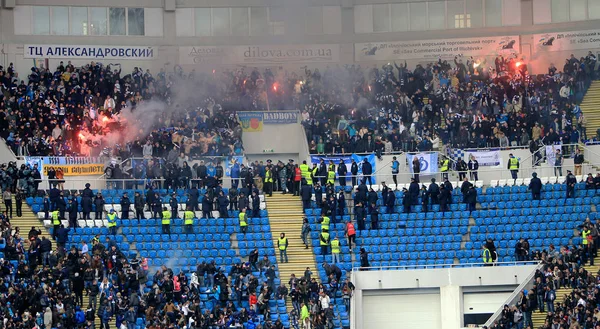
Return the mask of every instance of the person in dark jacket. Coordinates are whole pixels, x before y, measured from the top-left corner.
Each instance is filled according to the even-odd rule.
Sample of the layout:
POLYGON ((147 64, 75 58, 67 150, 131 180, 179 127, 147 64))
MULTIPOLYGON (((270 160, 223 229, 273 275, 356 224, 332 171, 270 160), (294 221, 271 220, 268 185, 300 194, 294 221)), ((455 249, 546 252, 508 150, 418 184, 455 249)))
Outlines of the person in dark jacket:
POLYGON ((192 207, 192 211, 198 211, 199 209, 198 204, 199 192, 196 186, 193 185, 191 189, 188 191, 189 195, 188 198, 191 202, 192 207))
POLYGON ((418 184, 413 177, 412 179, 411 177, 411 182, 409 186, 408 192, 410 196, 411 200, 411 204, 414 205, 418 204, 419 189, 419 185, 418 184))
POLYGON ((337 173, 338 179, 340 186, 344 187, 346 186, 346 182, 347 168, 345 164, 343 159, 341 159, 337 169, 337 173))
POLYGON ((574 176, 570 170, 567 170, 567 174, 565 182, 567 186, 567 189, 566 198, 574 198, 575 196, 575 186, 577 183, 576 177, 574 176))
POLYGON ((371 212, 373 207, 377 202, 378 198, 377 192, 375 192, 371 187, 370 189, 367 196, 367 203, 369 212, 371 212))
POLYGON ((45 220, 49 219, 49 215, 51 207, 50 199, 49 199, 48 195, 45 195, 43 199, 43 205, 42 205, 44 213, 44 218, 45 220))
POLYGON ((366 184, 367 179, 369 182, 369 186, 372 186, 372 167, 371 163, 366 158, 363 159, 362 168, 362 172, 363 176, 362 183, 365 184, 366 184))
POLYGON ((121 219, 124 220, 128 219, 129 218, 129 214, 131 202, 129 198, 127 193, 124 193, 123 196, 120 201, 121 209, 121 219))
POLYGON ((412 162, 412 167, 413 177, 416 182, 419 183, 419 175, 421 168, 421 162, 420 162, 418 157, 414 156, 412 162))
POLYGON ((441 185, 440 188, 440 194, 439 198, 440 206, 440 211, 444 212, 448 211, 448 206, 451 202, 451 192, 447 189, 445 185, 441 185))
POLYGON ((490 238, 487 238, 486 241, 485 245, 488 250, 490 251, 491 257, 493 262, 496 262, 497 256, 496 248, 495 245, 494 241, 490 238))
POLYGON ((64 196, 62 191, 61 190, 59 196, 56 200, 56 208, 59 212, 59 217, 62 219, 66 218, 65 217, 65 213, 67 206, 64 196))
POLYGON ((440 190, 439 186, 436 182, 436 179, 434 178, 431 179, 431 184, 430 184, 428 189, 428 193, 431 199, 431 204, 439 204, 439 198, 440 190))
POLYGON ((468 167, 466 162, 465 162, 462 158, 458 160, 456 164, 456 171, 458 172, 459 176, 459 180, 464 180, 466 177, 468 167))
POLYGON ((345 198, 344 191, 340 191, 338 194, 337 199, 337 205, 338 209, 337 212, 340 216, 343 216, 345 213, 346 203, 345 198))
POLYGON ((351 167, 352 183, 352 187, 357 186, 357 185, 358 165, 354 159, 352 159, 351 167))
POLYGON ((468 210, 471 212, 475 210, 476 209, 477 195, 477 191, 473 185, 471 184, 468 189, 467 193, 466 194, 466 200, 465 200, 468 206, 468 210))
POLYGON ((101 193, 99 192, 98 192, 94 200, 95 210, 95 218, 93 219, 99 220, 103 218, 103 216, 102 214, 104 209, 105 201, 101 193))
POLYGON ((144 209, 145 201, 143 197, 140 193, 136 191, 135 193, 134 200, 134 208, 136 213, 136 217, 138 221, 138 224, 141 219, 145 219, 144 213, 144 209))
MULTIPOLYGON (((212 208, 213 204, 212 201, 209 196, 208 192, 206 192, 202 200, 202 208, 203 218, 212 218, 212 208)), ((243 209, 247 207, 241 207, 241 204, 239 209, 243 209)))
POLYGON ((463 203, 467 203, 468 204, 467 198, 467 194, 471 186, 472 188, 473 184, 469 182, 466 176, 466 174, 464 178, 463 177, 463 182, 461 186, 461 192, 463 196, 463 203))
POLYGON ((385 204, 387 209, 387 213, 390 214, 394 213, 396 201, 396 196, 394 192, 392 191, 391 191, 387 193, 387 197, 385 201, 385 204))
POLYGON ((454 188, 451 182, 446 178, 443 184, 444 184, 445 189, 449 192, 449 195, 447 200, 447 204, 452 204, 453 200, 452 199, 452 193, 454 189, 454 188))
POLYGON ((317 182, 314 188, 315 199, 317 207, 319 207, 319 209, 322 205, 323 191, 321 184, 317 182))
POLYGON ((365 230, 365 219, 366 217, 364 205, 363 206, 362 202, 358 202, 355 207, 355 217, 357 222, 358 228, 358 230, 365 230))
POLYGON ((367 186, 363 183, 361 183, 357 188, 357 192, 355 196, 356 199, 363 202, 366 202, 368 197, 368 191, 367 186))
POLYGON ((411 209, 412 202, 411 197, 406 188, 403 188, 402 193, 403 191, 403 198, 402 202, 404 210, 404 213, 410 213, 411 209))
POLYGON ((69 228, 65 228, 61 223, 59 230, 58 228, 56 235, 57 246, 63 249, 68 241, 68 237, 70 230, 69 228))
POLYGON ((368 255, 368 254, 364 248, 361 248, 360 251, 360 270, 363 271, 368 270, 368 269, 370 266, 368 255))
POLYGON ((257 218, 259 217, 260 205, 260 199, 258 193, 255 191, 253 191, 252 194, 252 217, 257 218))
POLYGON ((155 193, 153 198, 153 202, 151 206, 152 216, 154 218, 159 218, 163 207, 162 208, 162 203, 161 199, 158 194, 159 193, 155 193))
POLYGON ((312 190, 312 186, 308 185, 303 185, 301 189, 301 197, 303 205, 303 210, 305 210, 311 208, 312 190))
POLYGON ((229 203, 230 203, 228 198, 224 195, 223 191, 221 191, 218 196, 217 201, 219 208, 219 214, 220 218, 227 218, 229 217, 227 209, 228 209, 229 203))
POLYGON ((540 178, 537 177, 537 173, 533 172, 535 173, 532 173, 532 178, 529 185, 528 189, 531 191, 533 200, 540 200, 541 198, 541 191, 543 187, 543 185, 540 179, 540 178))
POLYGON ((375 203, 371 204, 371 229, 376 230, 378 229, 379 213, 378 209, 375 203))
POLYGON ((77 216, 78 212, 78 203, 76 199, 77 198, 73 198, 69 199, 68 211, 69 215, 69 227, 76 229, 78 226, 77 216))
POLYGON ((173 219, 178 218, 178 207, 179 209, 178 201, 176 197, 176 193, 172 193, 171 197, 169 201, 169 204, 171 208, 171 218, 173 219))
POLYGON ((82 192, 81 197, 81 204, 82 208, 83 220, 89 220, 90 218, 90 213, 91 213, 93 209, 92 205, 93 203, 92 198, 93 200, 93 192, 90 188, 90 184, 88 182, 85 186, 85 188, 82 192))
POLYGON ((424 185, 422 185, 420 195, 421 199, 421 203, 423 211, 426 213, 428 212, 429 198, 429 194, 426 186, 424 185))

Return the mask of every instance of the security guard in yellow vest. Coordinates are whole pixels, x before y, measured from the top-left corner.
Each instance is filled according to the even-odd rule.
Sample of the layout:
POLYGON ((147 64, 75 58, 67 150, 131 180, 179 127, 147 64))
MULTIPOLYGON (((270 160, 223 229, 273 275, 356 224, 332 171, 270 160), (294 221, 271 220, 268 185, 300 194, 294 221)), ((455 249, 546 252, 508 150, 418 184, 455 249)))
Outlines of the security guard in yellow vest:
POLYGON ((163 207, 162 216, 162 233, 165 234, 171 234, 170 230, 171 218, 171 212, 165 207, 163 207))
POLYGON ((314 180, 319 180, 318 175, 318 169, 317 164, 313 164, 313 168, 311 170, 311 185, 312 185, 314 180))
MULTIPOLYGON (((308 182, 310 178, 310 169, 305 159, 299 167, 300 171, 301 169, 301 174, 302 178, 306 180, 308 184, 308 182)), ((311 183, 312 185, 312 182, 311 183)))
POLYGON ((97 236, 96 234, 92 240, 92 245, 94 246, 101 241, 100 240, 98 233, 97 236))
POLYGON ((117 226, 116 219, 117 221, 117 216, 114 209, 111 209, 108 215, 107 214, 108 220, 108 227, 110 234, 114 235, 112 236, 116 235, 117 230, 117 226))
POLYGON ((321 229, 322 231, 325 230, 329 231, 330 219, 329 217, 322 215, 322 217, 320 221, 321 225, 321 229))
POLYGON ((482 248, 483 248, 482 257, 484 264, 484 266, 492 266, 493 260, 491 252, 486 246, 485 243, 482 248))
POLYGON ((56 239, 56 235, 60 227, 61 223, 59 212, 58 210, 54 210, 52 213, 52 224, 54 228, 53 231, 53 238, 56 239))
POLYGON ((285 263, 288 263, 287 249, 288 245, 288 241, 286 237, 285 238, 285 233, 281 233, 279 238, 278 241, 278 246, 280 253, 280 262, 283 263, 285 259, 285 263))
POLYGON ((448 158, 444 157, 443 156, 441 163, 440 171, 442 174, 442 182, 444 179, 448 179, 448 172, 450 165, 450 161, 448 158))
POLYGON ((241 208, 239 215, 239 219, 240 231, 245 234, 247 230, 248 223, 247 222, 247 212, 246 214, 247 208, 243 208, 242 210, 241 208))
POLYGON ((591 231, 586 225, 581 233, 582 241, 582 243, 584 247, 587 247, 588 243, 589 243, 588 238, 588 237, 591 233, 591 231))
POLYGON ((330 162, 328 166, 328 171, 332 171, 335 172, 335 165, 331 159, 330 162))
POLYGON ((266 173, 265 171, 264 189, 264 193, 270 197, 272 196, 273 186, 273 174, 270 166, 267 166, 266 173))
POLYGON ((331 246, 332 256, 333 258, 332 263, 335 264, 341 261, 340 258, 340 242, 338 238, 336 236, 331 242, 331 246))
POLYGON ((191 208, 192 207, 188 207, 184 213, 184 221, 185 229, 186 233, 191 234, 193 233, 193 229, 194 219, 195 215, 191 208))
POLYGON ((518 170, 520 165, 519 163, 519 159, 517 159, 511 152, 509 155, 508 168, 506 168, 510 170, 512 178, 515 180, 517 179, 518 170))
POLYGON ((335 171, 331 170, 331 167, 329 171, 328 170, 327 184, 335 185, 335 171))
POLYGON ((330 236, 327 229, 323 229, 319 236, 321 252, 321 256, 322 254, 324 256, 328 254, 328 248, 330 241, 330 236))

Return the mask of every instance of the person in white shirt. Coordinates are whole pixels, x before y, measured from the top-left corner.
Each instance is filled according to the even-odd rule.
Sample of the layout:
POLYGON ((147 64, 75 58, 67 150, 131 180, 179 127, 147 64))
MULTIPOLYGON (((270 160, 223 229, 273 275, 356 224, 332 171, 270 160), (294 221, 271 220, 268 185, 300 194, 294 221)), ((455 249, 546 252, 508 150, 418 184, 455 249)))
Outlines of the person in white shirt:
POLYGON ((329 296, 327 294, 323 293, 321 293, 319 299, 319 300, 321 304, 321 309, 325 310, 329 308, 330 300, 329 296))
POLYGON ((86 254, 90 251, 89 250, 87 243, 84 241, 83 240, 81 250, 82 254, 86 254))

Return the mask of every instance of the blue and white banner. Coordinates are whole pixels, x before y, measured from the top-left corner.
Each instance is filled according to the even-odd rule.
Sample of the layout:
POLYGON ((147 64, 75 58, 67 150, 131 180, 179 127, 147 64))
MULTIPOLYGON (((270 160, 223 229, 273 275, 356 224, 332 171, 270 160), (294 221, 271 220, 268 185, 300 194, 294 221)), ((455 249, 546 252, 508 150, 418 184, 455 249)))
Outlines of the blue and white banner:
MULTIPOLYGON (((311 163, 315 163, 318 165, 319 164, 321 159, 328 165, 330 161, 334 161, 333 162, 336 166, 340 164, 341 160, 343 160, 345 165, 346 165, 347 171, 349 176, 351 172, 351 163, 352 157, 350 156, 341 155, 337 156, 336 155, 328 156, 319 156, 311 155, 311 163)), ((312 168, 312 164, 308 165, 312 168)))
POLYGON ((44 163, 41 157, 24 157, 25 164, 29 164, 33 169, 35 164, 37 164, 38 168, 43 180, 44 173, 43 166, 44 163))
POLYGON ((410 168, 411 172, 413 171, 412 162, 415 157, 419 159, 420 165, 420 174, 433 174, 438 172, 438 152, 428 152, 426 153, 406 154, 408 163, 409 163, 408 167, 410 168))
POLYGON ((102 46, 80 45, 26 45, 24 47, 24 58, 70 59, 92 59, 96 60, 113 59, 129 59, 133 60, 146 59, 154 59, 158 56, 158 51, 156 47, 120 46, 102 46))
POLYGON ((561 144, 556 144, 558 145, 546 145, 545 148, 547 164, 552 165, 550 166, 555 166, 556 156, 556 154, 557 150, 561 150, 561 144))
POLYGON ((231 177, 231 169, 233 168, 235 161, 239 167, 242 163, 243 165, 244 157, 245 156, 232 156, 225 159, 225 174, 227 177, 231 177))
POLYGON ((478 162, 480 167, 497 168, 502 168, 503 163, 500 150, 477 151, 473 150, 474 151, 465 150, 465 156, 464 161, 468 162, 472 155, 478 162))
POLYGON ((373 175, 376 171, 376 156, 373 154, 365 156, 358 155, 354 154, 352 154, 351 159, 355 160, 358 165, 358 174, 359 178, 362 178, 363 174, 362 168, 363 162, 364 159, 368 159, 366 160, 371 164, 372 170, 372 174, 371 178, 374 184, 375 182, 376 184, 376 177, 377 176, 373 175))

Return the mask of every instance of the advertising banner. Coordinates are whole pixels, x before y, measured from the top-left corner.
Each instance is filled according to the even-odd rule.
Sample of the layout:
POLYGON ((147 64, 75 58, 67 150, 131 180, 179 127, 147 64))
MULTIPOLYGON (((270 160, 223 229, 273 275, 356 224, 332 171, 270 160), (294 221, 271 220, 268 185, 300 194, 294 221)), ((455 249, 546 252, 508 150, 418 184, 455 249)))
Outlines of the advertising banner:
POLYGON ((263 116, 262 112, 238 112, 237 115, 240 123, 242 127, 243 132, 258 132, 262 131, 263 127, 263 116))
POLYGON ((37 58, 60 59, 91 59, 95 60, 114 59, 129 59, 133 60, 146 59, 154 59, 158 53, 157 47, 118 46, 101 46, 79 45, 24 45, 24 58, 37 58))
POLYGON ((181 65, 208 64, 270 64, 316 62, 326 63, 331 62, 339 62, 340 46, 336 44, 309 44, 305 45, 272 45, 250 46, 211 46, 179 47, 179 62, 181 65))
POLYGON ((47 171, 51 168, 58 169, 62 169, 65 176, 75 176, 96 175, 100 175, 104 174, 104 165, 100 164, 83 164, 79 165, 44 165, 43 170, 43 176, 47 176, 47 171))
POLYGON ((500 150, 482 151, 473 151, 465 150, 465 155, 464 162, 468 162, 471 156, 474 156, 478 162, 480 167, 501 168, 503 163, 501 156, 500 150))
POLYGON ((225 174, 227 177, 231 177, 231 170, 236 162, 239 167, 244 161, 244 156, 232 156, 227 158, 226 157, 225 166, 225 174))
MULTIPOLYGON (((312 164, 319 164, 321 159, 323 159, 326 164, 328 165, 330 161, 334 161, 333 162, 337 167, 340 163, 342 159, 347 169, 348 175, 351 175, 351 165, 352 157, 350 156, 341 155, 321 156, 315 155, 311 155, 311 164, 308 165, 312 168, 312 164)), ((336 169, 336 173, 337 175, 337 171, 336 169)))
POLYGON ((406 154, 408 163, 411 165, 407 166, 410 168, 411 172, 413 171, 412 162, 415 157, 419 159, 420 165, 420 174, 432 174, 438 172, 438 152, 430 152, 426 153, 406 154))
POLYGON ((584 31, 560 32, 553 33, 534 34, 534 47, 533 51, 543 52, 554 51, 565 51, 585 49, 595 49, 600 48, 600 30, 588 30, 584 31))
POLYGON ((390 61, 404 59, 429 59, 436 60, 439 58, 450 59, 460 55, 467 57, 484 57, 500 55, 505 56, 520 52, 519 36, 504 36, 498 37, 457 38, 453 39, 440 39, 417 41, 380 42, 360 43, 355 44, 355 61, 390 61))

